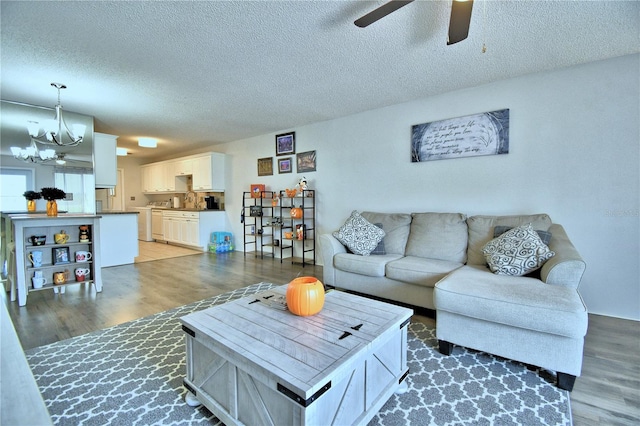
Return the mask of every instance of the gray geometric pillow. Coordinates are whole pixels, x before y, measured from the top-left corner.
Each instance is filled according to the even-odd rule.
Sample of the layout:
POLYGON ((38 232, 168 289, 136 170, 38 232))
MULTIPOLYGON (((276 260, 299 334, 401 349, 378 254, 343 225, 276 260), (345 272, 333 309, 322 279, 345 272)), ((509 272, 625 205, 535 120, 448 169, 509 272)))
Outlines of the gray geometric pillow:
POLYGON ((522 276, 538 269, 549 259, 556 255, 542 241, 536 232, 532 228, 530 223, 510 230, 490 241, 481 249, 490 268, 494 273, 502 275, 522 276))
POLYGON ((332 234, 336 238, 350 250, 356 254, 367 256, 375 249, 380 241, 384 238, 385 234, 383 230, 366 220, 358 211, 354 210, 350 216, 339 230, 332 234))
MULTIPOLYGON (((536 230, 536 232, 544 244, 549 245, 552 236, 551 232, 539 230, 536 230)), ((495 226, 494 229, 494 238, 495 238, 512 229, 514 228, 507 226, 495 226)))

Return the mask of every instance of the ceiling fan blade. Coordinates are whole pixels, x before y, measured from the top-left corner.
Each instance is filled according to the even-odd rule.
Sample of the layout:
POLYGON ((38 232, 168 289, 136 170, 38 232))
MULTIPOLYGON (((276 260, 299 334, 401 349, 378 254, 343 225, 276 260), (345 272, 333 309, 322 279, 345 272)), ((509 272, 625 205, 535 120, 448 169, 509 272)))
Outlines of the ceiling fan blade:
POLYGON ((404 6, 414 1, 414 0, 393 0, 384 4, 376 9, 356 20, 354 24, 359 27, 362 28, 366 27, 380 19, 395 11, 404 6))
POLYGON ((448 36, 447 45, 455 44, 467 38, 468 36, 470 22, 473 4, 473 0, 453 0, 452 5, 448 36))

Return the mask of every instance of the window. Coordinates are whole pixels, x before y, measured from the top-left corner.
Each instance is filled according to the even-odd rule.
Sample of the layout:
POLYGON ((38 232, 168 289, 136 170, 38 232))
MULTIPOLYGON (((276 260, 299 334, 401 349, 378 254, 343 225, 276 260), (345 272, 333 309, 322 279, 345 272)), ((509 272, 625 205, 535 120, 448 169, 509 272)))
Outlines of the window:
POLYGON ((64 200, 58 200, 58 209, 74 213, 95 212, 95 180, 92 169, 83 168, 61 167, 54 167, 54 176, 55 186, 65 191, 68 197, 64 200))
POLYGON ((22 194, 27 190, 34 190, 34 169, 8 168, 2 167, 0 170, 0 211, 6 212, 13 211, 26 211, 26 200, 22 194))

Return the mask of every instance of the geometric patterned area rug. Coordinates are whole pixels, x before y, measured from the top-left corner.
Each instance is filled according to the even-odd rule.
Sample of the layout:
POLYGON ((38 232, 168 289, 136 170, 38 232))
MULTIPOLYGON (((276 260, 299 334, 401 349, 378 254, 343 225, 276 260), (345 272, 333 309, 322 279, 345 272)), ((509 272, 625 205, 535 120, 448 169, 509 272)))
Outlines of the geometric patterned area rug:
MULTIPOLYGON (((53 421, 57 425, 223 425, 220 421, 204 407, 193 408, 184 403, 185 390, 182 384, 186 369, 184 333, 178 319, 184 315, 274 287, 272 283, 259 283, 217 296, 109 328, 26 351, 27 358, 53 421)), ((553 374, 515 362, 455 346, 451 356, 443 356, 438 352, 434 329, 417 322, 409 324, 408 343, 408 391, 401 395, 393 395, 371 421, 369 425, 543 425, 572 425, 569 393, 555 387, 553 374)))

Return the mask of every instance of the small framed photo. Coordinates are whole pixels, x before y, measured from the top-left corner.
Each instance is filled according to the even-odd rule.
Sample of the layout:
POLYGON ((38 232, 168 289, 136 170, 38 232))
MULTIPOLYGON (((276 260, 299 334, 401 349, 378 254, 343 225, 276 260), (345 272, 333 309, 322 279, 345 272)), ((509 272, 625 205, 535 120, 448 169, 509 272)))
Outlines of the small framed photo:
POLYGON ((263 215, 262 208, 261 206, 250 206, 250 216, 253 217, 259 217, 263 215))
POLYGON ((70 263, 70 254, 69 247, 56 247, 52 249, 52 257, 54 265, 70 263))
POLYGON ((312 151, 309 151, 297 154, 297 173, 302 173, 316 171, 316 150, 312 151))
POLYGON ((287 133, 276 135, 275 139, 276 147, 276 156, 291 154, 295 154, 295 132, 287 133))
POLYGON ((279 173, 291 173, 292 171, 292 157, 286 157, 288 158, 278 159, 278 169, 279 173))
POLYGON ((257 160, 258 174, 258 176, 266 176, 273 175, 273 157, 269 157, 265 158, 261 158, 257 160))

